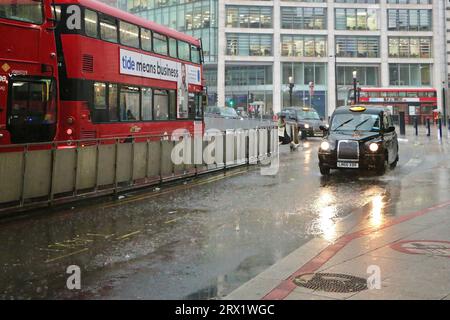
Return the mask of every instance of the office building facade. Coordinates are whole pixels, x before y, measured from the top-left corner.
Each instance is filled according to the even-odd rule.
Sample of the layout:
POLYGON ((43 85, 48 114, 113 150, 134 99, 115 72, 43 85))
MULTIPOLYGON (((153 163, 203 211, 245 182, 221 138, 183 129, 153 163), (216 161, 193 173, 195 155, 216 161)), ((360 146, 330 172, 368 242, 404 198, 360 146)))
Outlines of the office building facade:
POLYGON ((447 87, 446 55, 450 50, 444 46, 446 35, 445 0, 257 0, 191 0, 118 0, 117 6, 141 17, 160 23, 202 39, 205 52, 205 78, 208 86, 209 104, 228 105, 246 109, 252 102, 261 105, 265 114, 273 114, 290 104, 289 77, 293 78, 294 85, 292 97, 294 105, 315 107, 323 117, 330 115, 336 106, 345 104, 353 82, 353 72, 357 70, 357 78, 360 86, 386 87, 432 87, 438 90, 438 107, 442 108, 443 87, 447 87))

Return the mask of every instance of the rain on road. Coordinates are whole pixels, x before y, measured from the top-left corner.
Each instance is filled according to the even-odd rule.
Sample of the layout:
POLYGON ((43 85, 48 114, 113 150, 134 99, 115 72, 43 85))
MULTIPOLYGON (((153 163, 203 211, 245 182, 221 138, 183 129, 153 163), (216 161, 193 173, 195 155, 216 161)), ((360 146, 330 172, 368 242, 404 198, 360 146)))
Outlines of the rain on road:
POLYGON ((291 153, 287 148, 281 148, 279 173, 274 176, 261 176, 258 168, 240 168, 226 173, 172 185, 127 194, 120 200, 110 198, 37 212, 26 218, 0 221, 0 240, 2 251, 0 258, 0 299, 48 298, 53 299, 71 298, 84 299, 220 299, 315 236, 332 241, 336 236, 336 223, 345 218, 368 219, 375 225, 393 216, 398 216, 447 199, 450 187, 449 145, 425 138, 411 138, 400 141, 400 166, 381 177, 370 173, 334 172, 330 178, 321 177, 318 169, 317 150, 320 139, 310 139, 303 150, 291 153), (69 291, 66 287, 68 265, 77 265, 81 267, 82 290, 69 291))

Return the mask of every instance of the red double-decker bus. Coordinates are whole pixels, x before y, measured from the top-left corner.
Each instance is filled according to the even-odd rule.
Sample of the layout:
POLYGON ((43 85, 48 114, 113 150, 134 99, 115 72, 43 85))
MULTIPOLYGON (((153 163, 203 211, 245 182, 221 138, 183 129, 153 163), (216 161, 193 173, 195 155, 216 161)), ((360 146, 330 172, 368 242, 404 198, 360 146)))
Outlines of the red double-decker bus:
MULTIPOLYGON (((364 87, 358 88, 357 95, 357 101, 361 104, 373 104, 390 106, 394 115, 398 115, 401 112, 405 112, 407 124, 412 122, 412 117, 417 117, 420 123, 424 123, 425 119, 433 117, 433 110, 437 109, 437 93, 435 88, 385 88, 364 87)), ((353 90, 350 90, 349 95, 349 101, 354 101, 353 90)))
POLYGON ((202 50, 200 40, 140 18, 92 0, 0 0, 0 33, 2 37, 0 51, 0 144, 75 140, 99 138, 170 134, 175 129, 184 128, 192 132, 196 122, 203 123, 204 89, 202 75, 202 50))

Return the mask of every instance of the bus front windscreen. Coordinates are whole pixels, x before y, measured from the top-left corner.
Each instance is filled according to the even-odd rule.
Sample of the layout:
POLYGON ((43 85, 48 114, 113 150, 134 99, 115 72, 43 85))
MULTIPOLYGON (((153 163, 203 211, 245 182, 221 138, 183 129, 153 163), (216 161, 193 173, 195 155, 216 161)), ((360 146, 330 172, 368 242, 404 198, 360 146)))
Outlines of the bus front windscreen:
POLYGON ((43 24, 43 9, 42 0, 0 0, 0 18, 15 20, 20 21, 27 22, 35 24, 43 24))

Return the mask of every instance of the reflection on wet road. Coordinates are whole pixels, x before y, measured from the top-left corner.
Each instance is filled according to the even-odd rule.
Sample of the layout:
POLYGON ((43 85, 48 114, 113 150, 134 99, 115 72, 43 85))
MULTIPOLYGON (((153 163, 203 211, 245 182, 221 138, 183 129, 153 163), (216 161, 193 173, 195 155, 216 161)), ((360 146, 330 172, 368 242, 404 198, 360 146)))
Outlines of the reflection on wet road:
POLYGON ((26 219, 0 223, 1 258, 0 298, 56 298, 109 299, 114 298, 137 299, 198 299, 221 298, 314 237, 322 237, 331 243, 340 234, 335 225, 341 220, 350 217, 377 226, 390 218, 449 199, 449 144, 424 139, 400 142, 400 166, 382 177, 369 173, 359 174, 353 171, 333 172, 330 178, 321 177, 317 165, 317 149, 320 140, 310 139, 301 150, 291 153, 286 149, 282 149, 279 174, 275 176, 261 176, 259 170, 242 168, 225 176, 211 176, 177 185, 128 195, 122 200, 107 200, 58 212, 35 215, 26 219), (82 288, 78 291, 66 290, 66 268, 70 265, 80 265, 82 276, 82 288))

